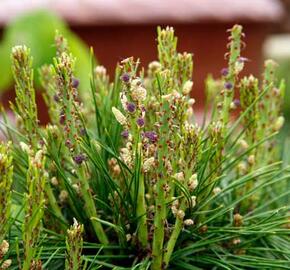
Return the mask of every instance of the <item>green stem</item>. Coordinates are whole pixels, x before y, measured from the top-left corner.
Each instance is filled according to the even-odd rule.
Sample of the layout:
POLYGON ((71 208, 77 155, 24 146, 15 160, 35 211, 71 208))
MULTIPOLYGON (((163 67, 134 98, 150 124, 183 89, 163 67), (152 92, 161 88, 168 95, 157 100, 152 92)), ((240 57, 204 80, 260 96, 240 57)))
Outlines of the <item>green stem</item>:
POLYGON ((164 234, 164 224, 166 216, 166 207, 165 194, 163 190, 163 185, 165 184, 165 180, 164 179, 160 179, 157 184, 157 188, 158 192, 156 200, 155 212, 154 221, 154 229, 153 240, 152 255, 153 259, 152 260, 152 270, 158 270, 162 269, 163 250, 164 234))
POLYGON ((60 220, 60 225, 62 230, 66 230, 67 228, 67 226, 65 224, 67 223, 62 213, 53 193, 53 191, 49 183, 46 183, 45 190, 46 194, 48 198, 49 204, 52 210, 54 215, 60 220))
MULTIPOLYGON (((98 217, 97 212, 92 194, 91 193, 89 184, 85 175, 84 166, 79 169, 81 185, 81 190, 82 194, 85 204, 85 211, 89 218, 94 217, 98 217)), ((108 245, 109 242, 107 237, 100 222, 95 219, 91 219, 91 221, 92 225, 97 237, 101 244, 108 245)))
POLYGON ((174 228, 169 240, 167 244, 167 246, 165 250, 163 262, 164 262, 165 268, 168 266, 171 256, 175 246, 176 242, 183 227, 183 220, 177 217, 176 219, 174 228))
MULTIPOLYGON (((164 262, 165 268, 167 267, 170 261, 171 256, 175 246, 176 242, 183 227, 183 219, 181 219, 178 217, 176 217, 175 225, 169 240, 167 244, 167 246, 165 250, 163 262, 164 262)), ((179 209, 185 211, 186 208, 185 201, 186 200, 182 199, 179 209)))
POLYGON ((147 224, 146 208, 145 195, 144 176, 143 174, 140 174, 139 181, 138 193, 137 200, 137 210, 136 208, 137 215, 138 219, 139 217, 138 234, 138 238, 143 248, 147 246, 148 239, 147 224))
MULTIPOLYGON (((152 263, 151 270, 158 270, 162 269, 163 254, 164 234, 165 234, 164 230, 164 226, 166 218, 167 209, 166 204, 166 195, 164 191, 164 186, 167 184, 166 179, 163 175, 161 178, 157 180, 156 188, 157 196, 156 194, 155 204, 154 227, 153 239, 152 250, 152 263)), ((168 150, 166 140, 166 135, 160 141, 160 147, 161 145, 159 160, 158 172, 163 173, 165 168, 163 158, 166 154, 168 150)), ((168 132, 168 123, 167 118, 170 111, 168 102, 164 102, 161 111, 165 111, 161 121, 162 124, 160 134, 168 132)))

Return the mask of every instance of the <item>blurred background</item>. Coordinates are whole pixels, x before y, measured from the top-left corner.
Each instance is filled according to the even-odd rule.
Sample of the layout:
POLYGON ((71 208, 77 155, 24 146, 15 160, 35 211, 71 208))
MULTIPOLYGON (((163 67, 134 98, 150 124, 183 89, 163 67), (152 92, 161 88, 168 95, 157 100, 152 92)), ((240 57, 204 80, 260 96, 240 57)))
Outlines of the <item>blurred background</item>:
MULTIPOLYGON (((236 23, 242 24, 244 28, 246 47, 243 52, 243 56, 249 59, 246 66, 246 74, 260 75, 264 59, 271 58, 279 62, 279 77, 285 77, 287 84, 287 90, 285 105, 285 113, 290 116, 290 0, 163 0, 27 0, 0 0, 0 101, 8 107, 8 100, 14 97, 13 83, 10 64, 10 56, 11 46, 25 44, 30 47, 34 60, 36 88, 40 89, 37 70, 41 65, 51 62, 55 52, 53 44, 56 29, 67 38, 72 52, 77 57, 76 68, 76 75, 80 80, 80 87, 82 91, 88 91, 89 86, 88 75, 90 69, 89 52, 89 46, 93 47, 98 62, 106 67, 109 73, 113 76, 116 63, 129 56, 139 57, 144 66, 156 58, 156 25, 169 25, 174 27, 179 40, 178 45, 179 51, 185 51, 194 53, 194 71, 193 75, 194 87, 192 95, 196 99, 198 107, 201 111, 204 103, 204 80, 209 72, 215 77, 220 76, 220 71, 226 64, 224 59, 228 34, 226 30, 236 23)), ((48 119, 44 108, 40 116, 43 123, 48 119)), ((38 102, 42 104, 41 94, 38 94, 38 102)))

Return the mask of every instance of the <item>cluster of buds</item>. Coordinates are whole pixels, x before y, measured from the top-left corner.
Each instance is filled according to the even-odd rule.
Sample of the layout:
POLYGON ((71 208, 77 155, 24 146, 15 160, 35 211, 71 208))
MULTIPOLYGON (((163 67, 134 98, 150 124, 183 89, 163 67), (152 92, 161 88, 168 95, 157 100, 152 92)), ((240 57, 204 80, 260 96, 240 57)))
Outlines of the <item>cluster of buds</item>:
POLYGON ((240 89, 240 93, 241 109, 245 110, 251 106, 252 106, 252 109, 245 116, 243 120, 244 122, 244 126, 246 126, 247 127, 245 137, 247 140, 247 144, 251 145, 257 142, 257 129, 258 125, 259 113, 258 104, 252 105, 257 98, 259 94, 258 84, 258 80, 253 76, 251 74, 251 76, 243 78, 241 81, 240 89))
POLYGON ((230 112, 234 105, 233 101, 234 97, 234 93, 237 83, 238 76, 244 67, 244 63, 246 59, 240 56, 242 44, 241 39, 243 37, 242 28, 240 25, 234 25, 230 32, 231 34, 229 38, 230 41, 228 45, 229 51, 225 56, 228 60, 228 68, 223 68, 221 72, 222 76, 223 84, 223 88, 221 92, 220 102, 220 106, 218 106, 219 112, 219 119, 226 127, 228 123, 230 116, 230 112))
POLYGON ((108 162, 108 163, 110 170, 114 176, 118 176, 121 172, 121 169, 116 159, 115 158, 111 158, 108 162))
POLYGON ((242 217, 239 213, 235 213, 237 214, 234 214, 233 223, 235 227, 239 227, 243 225, 243 215, 242 217))
POLYGON ((146 173, 150 171, 154 165, 155 161, 155 158, 153 157, 151 157, 149 158, 145 160, 144 159, 143 167, 143 171, 146 173))
POLYGON ((127 142, 126 147, 120 149, 120 156, 124 163, 130 168, 132 168, 134 163, 135 155, 133 151, 132 144, 131 142, 127 142))
POLYGON ((10 259, 4 259, 4 258, 8 252, 9 250, 9 243, 5 240, 4 239, 0 245, 0 269, 3 270, 7 269, 11 266, 12 262, 12 260, 10 259))
POLYGON ((100 65, 98 66, 96 66, 95 69, 95 76, 98 81, 98 79, 101 80, 106 80, 107 78, 107 71, 105 67, 100 65))
POLYGON ((29 158, 29 167, 27 173, 27 180, 28 190, 24 197, 24 205, 25 217, 22 230, 23 243, 24 247, 24 257, 25 259, 23 263, 22 269, 26 270, 31 269, 36 262, 35 260, 37 255, 36 252, 40 234, 45 203, 44 187, 48 177, 48 175, 45 169, 45 158, 43 150, 40 150, 34 154, 32 152, 29 158), (34 224, 33 228, 31 225, 32 219, 34 224))
POLYGON ((65 141, 66 146, 70 152, 74 152, 76 147, 76 140, 80 133, 81 128, 82 128, 78 114, 79 112, 75 110, 81 106, 78 95, 77 89, 75 86, 73 74, 74 59, 68 53, 64 52, 56 59, 54 67, 56 75, 57 87, 57 92, 59 96, 60 100, 59 107, 59 123, 63 129, 65 141))
POLYGON ((197 174, 193 174, 189 179, 187 183, 188 188, 190 192, 193 192, 197 186, 198 185, 197 174))
POLYGON ((4 255, 5 256, 9 249, 9 243, 5 240, 4 239, 0 245, 0 260, 3 259, 4 255))
POLYGON ((70 270, 81 269, 82 267, 82 256, 83 240, 82 235, 84 230, 83 225, 79 224, 75 218, 73 224, 67 232, 66 241, 66 245, 67 251, 66 260, 65 264, 66 270, 70 270))
POLYGON ((176 215, 178 211, 178 210, 180 204, 178 199, 174 197, 172 198, 173 200, 171 207, 171 210, 174 216, 176 216, 176 215))
POLYGON ((12 61, 12 69, 15 81, 16 98, 15 100, 16 104, 12 106, 13 111, 17 114, 22 123, 29 140, 32 145, 37 145, 38 135, 38 125, 37 108, 35 100, 35 91, 33 85, 33 79, 32 58, 30 54, 30 50, 25 46, 16 46, 12 48, 12 53, 11 57, 12 61))

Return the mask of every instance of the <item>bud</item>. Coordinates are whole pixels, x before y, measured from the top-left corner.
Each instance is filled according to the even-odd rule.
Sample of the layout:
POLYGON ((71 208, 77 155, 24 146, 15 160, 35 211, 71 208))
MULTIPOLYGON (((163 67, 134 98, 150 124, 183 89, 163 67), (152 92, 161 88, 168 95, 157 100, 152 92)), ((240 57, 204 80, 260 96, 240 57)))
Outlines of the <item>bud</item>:
POLYGON ((248 162, 250 165, 254 165, 255 161, 255 155, 250 155, 247 160, 248 160, 248 162))
POLYGON ((184 211, 182 210, 178 210, 176 214, 176 217, 182 220, 183 220, 183 219, 185 215, 184 211))
POLYGON ((225 82, 224 87, 225 89, 230 90, 233 88, 233 84, 230 82, 225 82))
POLYGON ((12 262, 12 260, 10 259, 6 259, 8 260, 5 260, 2 264, 0 269, 3 270, 7 269, 11 266, 12 262))
POLYGON ((9 243, 5 240, 3 240, 0 246, 0 258, 2 257, 8 252, 9 248, 9 243))
POLYGON ((213 189, 214 196, 215 195, 216 195, 220 193, 221 192, 221 188, 219 187, 217 187, 213 189))
POLYGON ((191 196, 191 200, 192 208, 196 206, 196 196, 191 196))
POLYGON ((181 182, 184 180, 184 173, 183 172, 179 172, 177 173, 172 177, 181 182))
POLYGON ((126 96, 125 93, 121 92, 120 95, 120 99, 123 109, 126 110, 127 108, 127 103, 128 101, 126 96))
POLYGON ((128 83, 130 80, 130 75, 126 73, 125 73, 121 76, 121 80, 125 83, 128 83))
POLYGON ((237 212, 234 216, 234 224, 236 227, 240 227, 243 223, 243 217, 238 213, 237 212))
POLYGON ((188 183, 188 187, 191 192, 197 187, 198 183, 197 178, 197 174, 193 174, 189 179, 188 183))
POLYGON ((242 140, 238 140, 240 141, 238 142, 240 146, 243 150, 247 150, 249 146, 247 142, 245 140, 241 139, 242 140))
POLYGON ((74 190, 75 190, 77 194, 80 194, 81 192, 80 186, 77 184, 73 184, 72 186, 74 190))
POLYGON ((68 192, 66 190, 62 190, 59 195, 59 199, 61 203, 67 202, 66 201, 68 197, 68 192))
POLYGON ((188 81, 187 80, 183 86, 183 87, 182 91, 183 95, 187 95, 191 92, 193 84, 193 82, 189 80, 188 81))
POLYGON ((59 183, 56 177, 52 177, 51 179, 51 183, 53 186, 57 186, 59 183))
POLYGON ((240 238, 236 238, 232 240, 232 244, 235 245, 237 245, 241 243, 241 239, 240 238))
POLYGON ((153 158, 155 157, 151 157, 147 159, 144 161, 143 167, 143 171, 145 172, 149 172, 152 168, 152 166, 154 166, 155 159, 153 158))
POLYGON ((229 72, 228 68, 222 68, 221 70, 221 74, 222 76, 226 76, 230 73, 229 72))
POLYGON ((236 102, 231 102, 230 107, 230 109, 235 110, 237 107, 235 103, 236 102))
POLYGON ((106 76, 106 72, 107 72, 105 67, 101 65, 97 66, 96 65, 95 71, 95 75, 98 77, 104 77, 106 76))
POLYGON ((126 241, 128 242, 132 239, 132 235, 130 234, 126 234, 126 241))
POLYGON ((186 226, 190 226, 194 225, 194 221, 191 219, 188 219, 184 220, 184 225, 186 226))
POLYGON ((283 116, 279 116, 275 122, 274 125, 274 131, 279 131, 282 127, 284 124, 285 120, 283 116))
POLYGON ((26 144, 27 143, 21 142, 19 144, 22 151, 27 153, 28 154, 29 154, 31 150, 30 151, 30 147, 26 144))
POLYGON ((116 176, 117 176, 121 173, 121 169, 119 165, 118 164, 114 166, 112 172, 113 170, 113 174, 116 176))
POLYGON ((43 159, 43 150, 39 150, 35 155, 34 162, 36 166, 41 167, 41 166, 43 159))
POLYGON ((152 73, 157 71, 161 69, 162 66, 161 66, 160 62, 156 61, 151 61, 153 62, 149 63, 148 68, 151 73, 152 71, 152 73))
POLYGON ((191 106, 194 104, 195 104, 195 99, 194 98, 190 98, 188 101, 188 105, 191 106))
POLYGON ((116 119, 121 125, 125 125, 127 124, 127 120, 125 116, 122 113, 122 112, 117 109, 118 108, 112 107, 112 111, 116 119))
POLYGON ((234 70, 235 74, 237 74, 241 72, 243 70, 244 66, 244 61, 237 61, 235 64, 234 70))
POLYGON ((143 127, 145 123, 145 122, 144 118, 140 117, 141 118, 138 118, 136 122, 139 127, 143 127))
POLYGON ((246 166, 245 162, 240 162, 237 166, 238 171, 240 174, 244 174, 245 173, 247 169, 247 164, 246 166))
POLYGON ((134 101, 138 101, 140 102, 145 100, 147 95, 147 93, 146 89, 142 86, 138 86, 132 89, 132 91, 131 96, 134 101))

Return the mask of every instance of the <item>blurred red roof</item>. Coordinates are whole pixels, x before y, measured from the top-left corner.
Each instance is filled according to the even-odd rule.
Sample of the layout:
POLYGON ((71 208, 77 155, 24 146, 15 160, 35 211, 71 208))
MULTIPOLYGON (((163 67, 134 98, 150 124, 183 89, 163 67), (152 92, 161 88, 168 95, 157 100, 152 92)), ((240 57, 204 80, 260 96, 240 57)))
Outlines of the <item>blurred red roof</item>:
POLYGON ((37 9, 48 9, 54 11, 72 24, 82 24, 103 25, 124 24, 165 23, 169 22, 182 23, 187 23, 209 21, 216 21, 229 22, 238 20, 241 21, 253 21, 262 22, 279 20, 283 14, 283 9, 280 1, 276 0, 20 0, 0 0, 0 24, 4 24, 18 15, 37 9))

